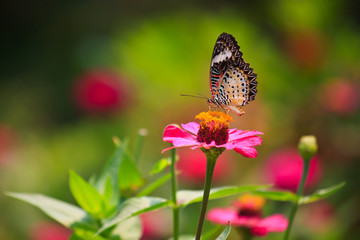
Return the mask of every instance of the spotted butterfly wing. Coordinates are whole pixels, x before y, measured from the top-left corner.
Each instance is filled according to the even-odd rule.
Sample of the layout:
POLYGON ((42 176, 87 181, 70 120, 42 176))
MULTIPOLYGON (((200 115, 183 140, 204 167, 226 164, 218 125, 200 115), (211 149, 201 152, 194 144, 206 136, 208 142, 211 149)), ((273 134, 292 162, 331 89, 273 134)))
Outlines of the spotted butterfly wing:
POLYGON ((254 99, 257 92, 257 80, 256 82, 257 74, 253 73, 253 69, 242 59, 242 54, 235 38, 231 35, 223 32, 218 38, 216 42, 212 56, 210 70, 210 87, 212 95, 212 98, 207 101, 214 107, 219 107, 233 111, 238 115, 243 115, 244 113, 241 106, 244 106, 254 99))

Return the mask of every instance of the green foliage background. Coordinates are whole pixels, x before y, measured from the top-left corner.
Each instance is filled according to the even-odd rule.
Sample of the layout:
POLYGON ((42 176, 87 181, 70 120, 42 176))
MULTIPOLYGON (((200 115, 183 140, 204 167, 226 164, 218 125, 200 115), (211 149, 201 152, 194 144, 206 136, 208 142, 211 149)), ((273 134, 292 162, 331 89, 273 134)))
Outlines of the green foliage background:
MULTIPOLYGON (((300 136, 304 134, 313 134, 317 136, 324 170, 322 185, 327 186, 345 179, 348 184, 340 194, 328 200, 337 207, 336 220, 333 228, 327 232, 302 232, 301 218, 297 220, 294 235, 301 239, 359 239, 360 232, 356 225, 360 219, 359 194, 356 190, 360 180, 358 174, 360 155, 358 145, 360 141, 359 109, 352 114, 344 116, 326 112, 321 105, 320 93, 325 84, 336 78, 346 79, 359 87, 360 71, 360 19, 357 11, 360 5, 354 1, 326 0, 284 1, 183 1, 177 2, 161 1, 53 1, 17 2, 5 1, 1 16, 4 34, 0 41, 1 58, 0 71, 0 123, 11 127, 16 137, 16 148, 8 161, 0 166, 0 191, 39 192, 74 203, 68 188, 68 170, 72 169, 87 178, 99 169, 114 150, 111 139, 115 135, 121 137, 128 136, 131 140, 133 149, 138 129, 145 128, 149 131, 139 163, 142 173, 149 172, 153 164, 163 156, 159 152, 168 145, 162 142, 162 131, 168 123, 183 123, 191 121, 197 113, 208 109, 206 101, 181 97, 179 93, 190 94, 202 93, 209 96, 208 76, 210 59, 215 40, 221 32, 233 33, 238 42, 246 60, 258 75, 258 93, 256 101, 244 108, 247 114, 231 125, 240 129, 254 129, 264 132, 263 144, 259 149, 259 157, 255 160, 247 160, 237 154, 237 175, 229 177, 228 182, 243 183, 259 183, 261 167, 267 156, 275 150, 287 146, 295 146, 300 136), (109 69, 118 73, 130 84, 132 99, 128 109, 109 116, 88 115, 82 112, 75 106, 72 94, 74 84, 79 75, 94 69, 109 69), (321 61, 302 65, 291 57, 286 47, 290 37, 303 32, 321 36, 321 61)), ((47 218, 37 210, 2 195, 0 199, 0 239, 27 239, 32 225, 47 218)), ((198 204, 182 213, 183 223, 182 232, 194 233, 198 204)), ((165 186, 156 193, 168 197, 169 186, 165 186)), ((227 205, 230 200, 213 203, 213 205, 227 205)), ((235 240, 237 233, 230 233, 235 240)))

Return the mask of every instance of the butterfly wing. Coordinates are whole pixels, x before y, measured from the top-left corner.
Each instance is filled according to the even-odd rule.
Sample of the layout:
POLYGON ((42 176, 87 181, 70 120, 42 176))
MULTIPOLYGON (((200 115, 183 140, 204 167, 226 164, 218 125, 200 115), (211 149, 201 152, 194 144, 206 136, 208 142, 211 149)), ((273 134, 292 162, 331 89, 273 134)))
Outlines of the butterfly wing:
POLYGON ((227 107, 234 106, 245 106, 250 101, 254 100, 257 92, 257 83, 256 79, 257 75, 253 73, 253 69, 249 67, 249 64, 244 61, 242 57, 242 53, 235 39, 232 35, 223 32, 218 38, 214 48, 210 69, 210 87, 213 99, 216 98, 227 104, 227 107))

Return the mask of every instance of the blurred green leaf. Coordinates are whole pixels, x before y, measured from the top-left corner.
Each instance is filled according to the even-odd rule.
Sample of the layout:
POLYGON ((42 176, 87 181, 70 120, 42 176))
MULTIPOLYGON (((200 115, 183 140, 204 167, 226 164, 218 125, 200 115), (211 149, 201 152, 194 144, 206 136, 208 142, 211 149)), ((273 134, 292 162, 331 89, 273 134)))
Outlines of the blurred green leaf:
POLYGON ((283 201, 296 202, 297 198, 296 194, 292 193, 294 192, 282 191, 263 190, 256 190, 251 192, 258 195, 259 195, 267 199, 277 201, 283 201))
POLYGON ((37 194, 33 193, 31 194, 25 193, 21 193, 7 192, 6 195, 26 202, 40 209, 47 215, 61 224, 69 228, 71 228, 78 224, 81 225, 81 224, 85 225, 89 228, 92 228, 91 224, 86 223, 86 219, 88 218, 87 213, 82 209, 76 206, 70 204, 41 194, 37 194))
POLYGON ((167 166, 171 165, 171 162, 169 158, 163 158, 161 159, 155 164, 150 173, 150 175, 153 175, 159 173, 164 170, 167 166))
POLYGON ((109 240, 109 238, 105 238, 101 236, 97 235, 94 234, 97 234, 93 231, 91 231, 80 229, 76 229, 74 233, 71 235, 69 240, 103 240, 109 240))
POLYGON ((215 239, 218 240, 223 240, 227 239, 228 235, 229 236, 231 228, 229 222, 228 224, 221 234, 215 239))
POLYGON ((124 139, 121 143, 116 149, 112 156, 111 157, 107 162, 103 169, 94 185, 98 190, 100 193, 104 193, 106 186, 106 182, 109 177, 111 180, 112 192, 110 200, 110 205, 117 205, 119 198, 119 173, 120 165, 124 156, 126 150, 128 146, 128 140, 124 139))
MULTIPOLYGON (((216 199, 225 197, 245 192, 253 191, 265 188, 271 187, 271 185, 253 185, 251 186, 230 186, 215 188, 211 189, 210 192, 209 199, 216 199)), ((202 201, 203 194, 203 190, 182 190, 177 192, 177 199, 180 204, 181 207, 184 207, 192 203, 198 202, 202 201)))
POLYGON ((170 173, 161 177, 150 184, 142 190, 137 194, 137 197, 147 196, 148 195, 164 184, 171 179, 171 175, 170 173))
POLYGON ((324 189, 321 189, 308 196, 305 196, 300 199, 299 204, 305 204, 315 202, 328 197, 332 195, 345 186, 345 182, 342 182, 340 183, 324 189))
POLYGON ((142 228, 140 218, 137 216, 135 216, 119 223, 114 229, 111 233, 112 233, 112 236, 119 236, 121 240, 135 240, 140 239, 140 238, 142 234, 142 228))
POLYGON ((99 229, 98 234, 102 232, 108 228, 113 226, 131 217, 136 216, 142 213, 165 207, 170 205, 171 201, 170 201, 166 199, 154 197, 142 197, 138 198, 131 198, 122 203, 119 209, 117 214, 110 219, 105 221, 102 227, 99 229))
POLYGON ((201 240, 205 240, 214 239, 217 235, 221 234, 222 230, 221 230, 223 226, 221 225, 217 225, 214 227, 209 231, 202 234, 201 239, 201 240))
MULTIPOLYGON (((194 240, 195 238, 195 236, 193 235, 182 235, 178 236, 178 239, 181 240, 194 240)), ((172 240, 175 238, 172 237, 167 240, 172 240)))
POLYGON ((95 217, 99 218, 104 214, 105 204, 102 197, 98 191, 91 185, 83 179, 73 171, 70 171, 69 185, 73 196, 79 205, 86 211, 95 217))
POLYGON ((228 224, 224 230, 216 239, 217 240, 222 240, 227 239, 228 235, 229 236, 231 228, 230 229, 230 224, 228 224))
POLYGON ((135 164, 131 159, 129 155, 126 152, 120 164, 119 175, 119 187, 121 191, 125 191, 129 190, 133 191, 137 189, 143 185, 144 184, 144 180, 141 175, 135 164))

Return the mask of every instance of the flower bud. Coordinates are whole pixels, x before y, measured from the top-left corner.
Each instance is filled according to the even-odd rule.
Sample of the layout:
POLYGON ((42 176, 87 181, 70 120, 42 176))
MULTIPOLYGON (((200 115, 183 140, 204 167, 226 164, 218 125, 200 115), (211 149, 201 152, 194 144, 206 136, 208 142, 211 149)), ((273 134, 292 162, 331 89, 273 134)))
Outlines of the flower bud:
POLYGON ((315 136, 310 135, 308 136, 302 136, 300 139, 298 147, 299 152, 305 161, 310 161, 317 151, 317 144, 315 136))

